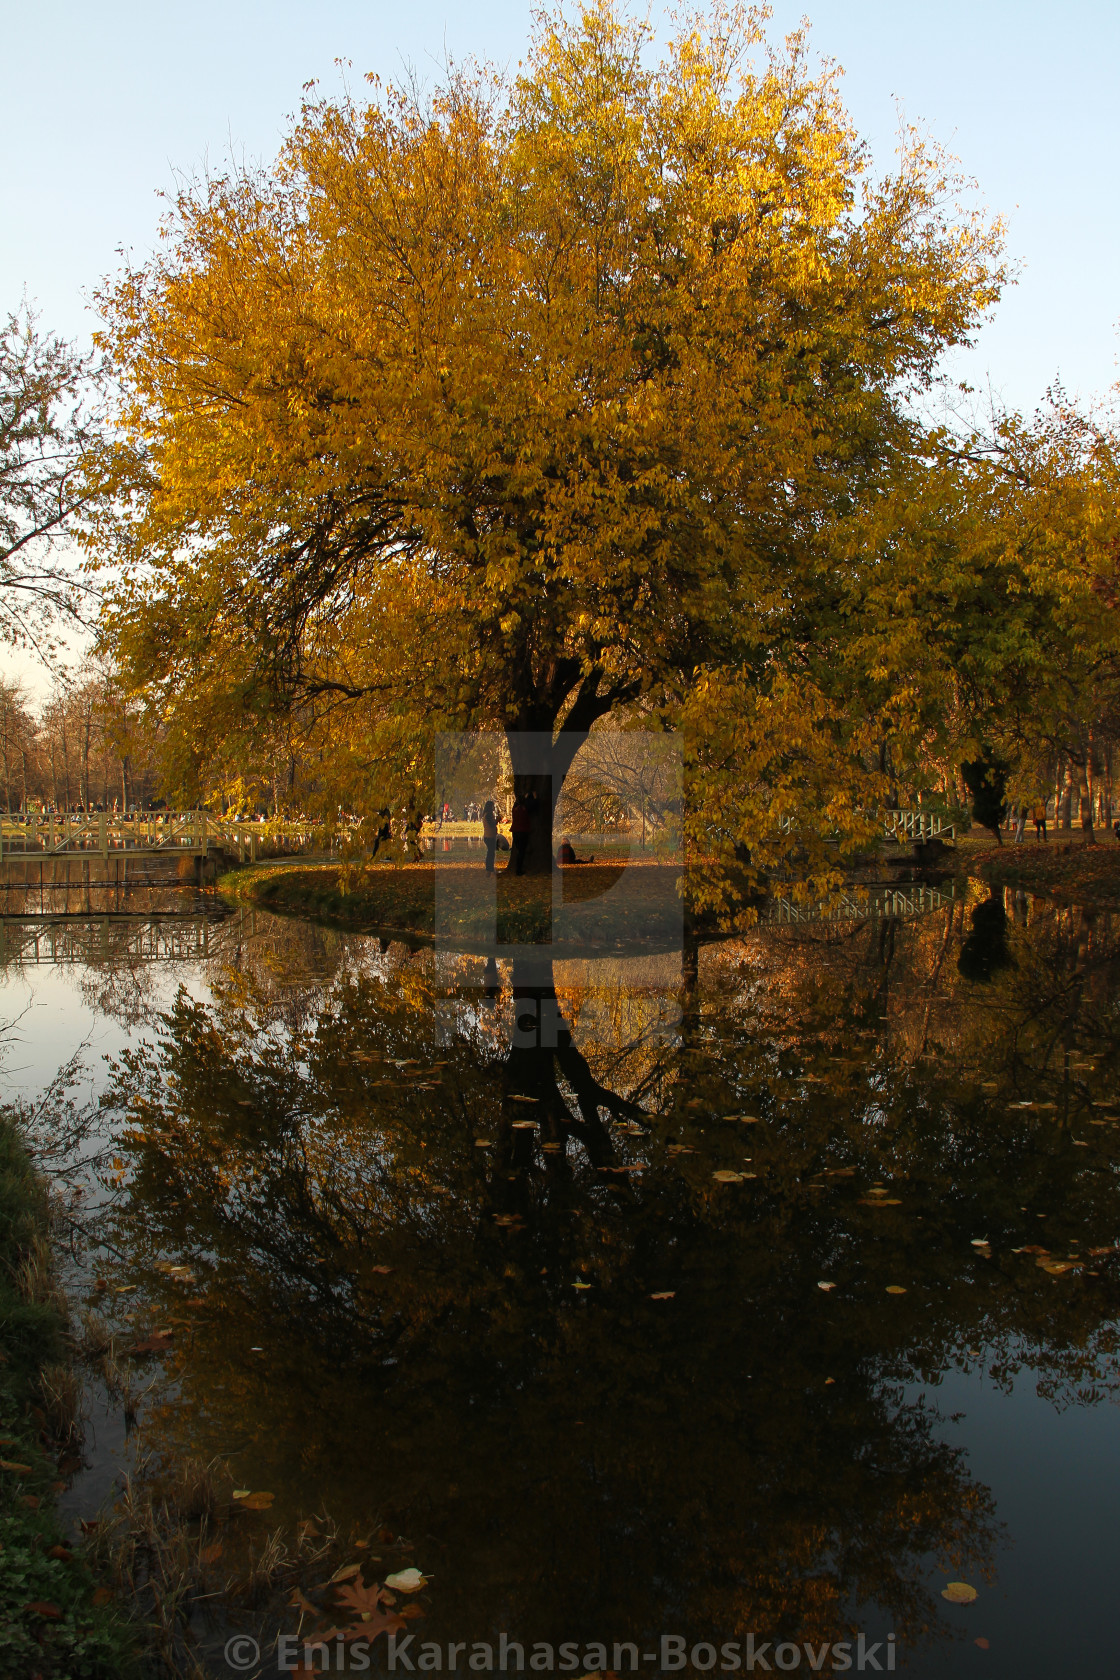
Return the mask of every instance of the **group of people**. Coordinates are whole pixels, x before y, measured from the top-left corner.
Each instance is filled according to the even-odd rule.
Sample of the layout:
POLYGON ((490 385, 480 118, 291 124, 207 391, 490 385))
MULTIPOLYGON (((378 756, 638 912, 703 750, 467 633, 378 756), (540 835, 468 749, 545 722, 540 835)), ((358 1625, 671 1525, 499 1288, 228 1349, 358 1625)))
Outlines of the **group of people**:
MULTIPOLYGON (((1019 843, 1023 841, 1028 820, 1032 821, 1035 832, 1036 842, 1047 842, 1047 804, 1039 799, 1028 809, 1027 803, 1021 803, 1014 807, 1009 819, 1009 824, 1013 826, 1015 843, 1019 843)), ((1112 824, 1114 834, 1120 841, 1120 819, 1112 824)), ((1085 823, 1083 812, 1083 828, 1085 823)))
MULTIPOLYGON (((529 844, 539 803, 537 793, 515 796, 510 819, 510 839, 507 843, 499 833, 499 818, 494 802, 488 799, 483 806, 481 816, 485 856, 485 870, 492 875, 495 871, 495 855, 499 846, 508 847, 511 853, 509 866, 517 876, 523 874, 529 844)), ((559 847, 556 861, 562 866, 594 862, 594 858, 582 859, 577 856, 570 842, 566 838, 559 847)))

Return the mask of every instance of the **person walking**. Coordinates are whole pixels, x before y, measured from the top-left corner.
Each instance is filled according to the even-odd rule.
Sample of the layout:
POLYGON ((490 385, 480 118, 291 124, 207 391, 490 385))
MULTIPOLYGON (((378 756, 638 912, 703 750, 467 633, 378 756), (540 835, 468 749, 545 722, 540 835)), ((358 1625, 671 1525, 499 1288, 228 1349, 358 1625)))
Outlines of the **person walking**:
POLYGON ((492 800, 487 800, 482 810, 482 831, 485 848, 485 872, 493 874, 498 828, 496 811, 492 800))
POLYGON ((531 829, 531 810, 528 800, 519 794, 514 801, 511 817, 511 836, 512 854, 511 861, 515 874, 519 876, 523 873, 525 855, 528 845, 531 829))
POLYGON ((1046 831, 1046 824, 1047 820, 1045 803, 1039 801, 1034 805, 1033 820, 1036 832, 1036 843, 1047 839, 1046 831))

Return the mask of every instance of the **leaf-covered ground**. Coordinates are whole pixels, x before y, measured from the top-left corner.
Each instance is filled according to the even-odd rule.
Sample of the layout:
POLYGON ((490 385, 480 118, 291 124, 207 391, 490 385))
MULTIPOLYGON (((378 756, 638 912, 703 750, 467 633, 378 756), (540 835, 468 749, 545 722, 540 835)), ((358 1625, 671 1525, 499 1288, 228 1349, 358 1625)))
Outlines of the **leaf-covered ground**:
POLYGON ((992 844, 967 848, 968 869, 977 870, 994 886, 1018 886, 1066 901, 1090 900, 1099 905, 1120 905, 1120 843, 1103 833, 1094 843, 1087 844, 1078 833, 1074 838, 1064 834, 1039 843, 1032 837, 1017 845, 1012 839, 999 846, 992 844))

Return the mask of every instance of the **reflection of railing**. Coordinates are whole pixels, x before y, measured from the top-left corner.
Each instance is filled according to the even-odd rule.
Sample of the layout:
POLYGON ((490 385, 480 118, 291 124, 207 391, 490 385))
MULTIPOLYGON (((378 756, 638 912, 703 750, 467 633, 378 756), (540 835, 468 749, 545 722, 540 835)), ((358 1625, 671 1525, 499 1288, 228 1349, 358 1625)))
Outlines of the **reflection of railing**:
POLYGON ((210 954, 213 925, 208 919, 194 914, 141 917, 95 913, 54 917, 3 918, 0 922, 0 965, 97 964, 113 960, 134 964, 206 957, 210 954))
POLYGON ((769 924, 796 925, 827 922, 859 922, 885 918, 919 917, 950 906, 955 900, 955 883, 951 882, 942 887, 920 885, 887 887, 869 890, 866 894, 839 893, 832 898, 814 903, 801 903, 785 898, 771 900, 763 910, 761 919, 769 924))
MULTIPOLYGON (((890 810, 879 813, 885 837, 900 840, 923 841, 938 838, 955 838, 955 824, 943 813, 914 810, 890 810)), ((781 834, 787 835, 795 831, 799 825, 796 817, 784 815, 778 817, 778 829, 781 834)))
POLYGON ((102 858, 146 858, 156 856, 204 856, 211 847, 235 851, 241 861, 256 859, 258 848, 264 844, 284 850, 301 850, 313 836, 311 824, 286 822, 256 823, 195 810, 191 812, 124 815, 112 812, 93 812, 82 816, 21 814, 5 815, 0 821, 0 857, 9 860, 34 861, 102 858))

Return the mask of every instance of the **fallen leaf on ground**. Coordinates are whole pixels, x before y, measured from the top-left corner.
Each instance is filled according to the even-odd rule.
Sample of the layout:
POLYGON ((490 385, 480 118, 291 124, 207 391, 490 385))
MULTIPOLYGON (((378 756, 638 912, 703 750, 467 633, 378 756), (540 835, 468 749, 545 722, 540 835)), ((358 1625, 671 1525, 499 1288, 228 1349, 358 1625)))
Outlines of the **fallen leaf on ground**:
POLYGON ((60 1620, 62 1616, 62 1610, 53 1604, 45 1601, 30 1601, 23 1606, 24 1611, 29 1611, 49 1620, 60 1620))
POLYGON ((107 1586, 101 1585, 96 1588, 92 1595, 92 1603, 97 1606, 103 1606, 111 1602, 114 1596, 111 1588, 107 1586))
POLYGON ((418 1591, 428 1584, 427 1579, 420 1570, 414 1567, 386 1576, 385 1585, 394 1590, 409 1593, 418 1591))
POLYGON ((0 1469, 7 1470, 19 1474, 28 1474, 32 1473, 32 1466, 19 1462, 0 1459, 0 1469))
POLYGON ((990 1648, 990 1644, 987 1638, 981 1636, 974 1641, 975 1645, 981 1649, 986 1650, 990 1648))
POLYGON ((60 1545, 55 1545, 50 1548, 47 1554, 49 1557, 57 1559, 64 1562, 71 1562, 73 1556, 72 1552, 64 1546, 60 1545))
POLYGON ((221 1556, 223 1548, 223 1543, 219 1540, 206 1547, 201 1551, 200 1556, 202 1562, 207 1564, 215 1561, 221 1556))
POLYGON ((274 1493, 261 1491, 240 1495, 235 1493, 233 1497, 237 1499, 241 1508, 256 1511, 265 1510, 271 1507, 275 1497, 274 1493))
POLYGON ((359 1573, 360 1564, 354 1563, 340 1567, 330 1578, 330 1585, 340 1583, 350 1579, 359 1573))
POLYGON ((398 1613, 401 1619, 406 1620, 424 1618, 425 1612, 419 1604, 415 1603, 411 1603, 404 1606, 398 1613))
POLYGON ((940 1595, 948 1601, 953 1603, 964 1604, 974 1602, 978 1596, 977 1590, 972 1586, 962 1582, 950 1582, 940 1595))

